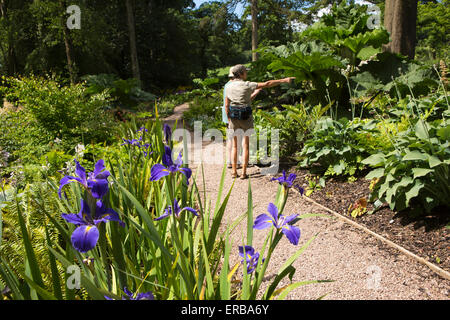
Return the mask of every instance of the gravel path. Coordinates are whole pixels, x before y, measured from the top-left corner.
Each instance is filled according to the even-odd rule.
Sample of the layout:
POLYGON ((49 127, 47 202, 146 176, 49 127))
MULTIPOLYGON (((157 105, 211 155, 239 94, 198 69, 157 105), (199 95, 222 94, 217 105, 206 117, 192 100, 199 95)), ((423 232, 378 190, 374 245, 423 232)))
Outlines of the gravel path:
MULTIPOLYGON (((287 299, 303 300, 316 299, 325 295, 324 299, 335 300, 343 299, 350 300, 399 299, 442 300, 450 298, 450 281, 441 278, 428 268, 353 226, 335 218, 324 210, 305 200, 297 193, 291 192, 283 214, 292 214, 319 213, 327 215, 331 218, 318 217, 303 219, 295 224, 301 229, 301 236, 298 246, 291 245, 284 235, 273 255, 268 268, 268 276, 275 274, 287 259, 312 237, 318 233, 317 237, 293 265, 297 269, 293 281, 318 280, 333 280, 334 282, 307 285, 297 288, 288 295, 287 299)), ((270 181, 270 176, 260 175, 260 169, 256 166, 248 169, 253 194, 254 216, 267 212, 268 202, 274 202, 278 184, 270 181)), ((236 179, 224 216, 223 228, 247 210, 248 180, 236 179)), ((214 206, 216 201, 223 165, 204 164, 206 194, 214 206)), ((233 242, 232 253, 235 253, 231 265, 239 261, 238 248, 246 232, 246 219, 230 235, 233 242)), ((268 230, 254 230, 253 245, 257 251, 261 249, 268 230)), ((232 185, 231 170, 227 169, 223 194, 223 198, 232 185)), ((197 184, 202 187, 202 176, 200 166, 192 166, 194 177, 197 173, 197 184)), ((266 288, 270 281, 264 281, 262 288, 266 288)), ((278 286, 290 283, 285 281, 278 286)), ((222 144, 215 147, 224 148, 222 144)))

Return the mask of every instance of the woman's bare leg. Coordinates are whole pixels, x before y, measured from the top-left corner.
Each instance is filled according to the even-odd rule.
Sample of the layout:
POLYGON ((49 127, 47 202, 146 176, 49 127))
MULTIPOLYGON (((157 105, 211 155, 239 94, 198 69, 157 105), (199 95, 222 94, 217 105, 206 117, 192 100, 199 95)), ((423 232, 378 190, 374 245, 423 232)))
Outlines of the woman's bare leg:
POLYGON ((244 157, 243 166, 243 176, 244 176, 248 173, 246 173, 249 161, 249 138, 248 136, 244 136, 243 141, 243 159, 244 157))
POLYGON ((238 137, 234 136, 232 142, 233 140, 232 157, 232 175, 237 175, 237 142, 237 138, 238 137))
POLYGON ((243 163, 243 154, 242 152, 244 144, 243 140, 243 136, 240 134, 236 137, 238 137, 237 151, 238 157, 238 163, 241 164, 243 163))
POLYGON ((226 157, 227 165, 232 163, 232 151, 233 141, 231 137, 227 137, 226 146, 226 157))

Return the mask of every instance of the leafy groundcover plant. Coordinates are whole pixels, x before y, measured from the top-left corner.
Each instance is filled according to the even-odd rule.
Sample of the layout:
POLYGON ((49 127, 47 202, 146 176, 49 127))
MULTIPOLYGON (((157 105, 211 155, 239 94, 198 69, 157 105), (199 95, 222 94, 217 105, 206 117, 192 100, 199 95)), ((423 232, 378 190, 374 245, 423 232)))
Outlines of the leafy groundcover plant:
POLYGON ((300 156, 304 158, 300 165, 304 167, 308 166, 315 170, 325 174, 325 176, 340 175, 352 176, 366 167, 361 161, 372 153, 369 149, 362 136, 370 136, 377 133, 375 121, 365 121, 355 118, 352 122, 345 118, 338 121, 328 118, 319 120, 311 138, 306 141, 300 156))
POLYGON ((395 150, 388 152, 379 152, 361 161, 374 168, 365 178, 375 182, 371 197, 372 201, 376 199, 388 203, 392 210, 400 211, 410 207, 415 207, 415 213, 428 212, 439 205, 450 208, 450 190, 449 181, 450 150, 449 146, 450 136, 450 124, 448 120, 436 120, 429 123, 421 119, 412 128, 399 135, 394 142, 395 150))
MULTIPOLYGON (((280 185, 274 201, 268 205, 268 214, 261 214, 254 221, 251 188, 249 183, 248 209, 222 232, 219 231, 232 188, 228 192, 223 199, 212 206, 198 189, 196 178, 185 164, 186 155, 179 153, 174 161, 171 131, 157 120, 137 129, 136 123, 125 124, 123 146, 128 152, 128 159, 122 159, 115 167, 102 159, 98 160, 91 172, 76 162, 75 173, 58 179, 48 178, 46 183, 59 207, 59 213, 47 208, 45 198, 35 194, 30 200, 38 205, 42 219, 46 220, 44 249, 48 257, 51 273, 44 282, 43 269, 31 240, 26 211, 17 204, 17 218, 26 255, 23 268, 13 268, 5 255, 0 250, 0 299, 36 299, 154 300, 274 299, 284 299, 288 293, 302 285, 321 282, 316 280, 297 282, 278 288, 278 284, 287 276, 291 281, 296 269, 292 265, 314 238, 310 239, 287 260, 263 293, 260 289, 272 255, 282 237, 286 236, 292 245, 300 244, 300 229, 294 224, 300 219, 316 215, 283 214, 293 176, 277 178, 280 185), (241 246, 234 251, 229 234, 247 217, 247 234, 241 246), (252 242, 254 228, 259 232, 268 232, 263 248, 254 248, 252 242), (57 230, 58 236, 49 237, 48 228, 57 230), (234 266, 229 265, 234 257, 239 258, 234 266), (242 266, 242 276, 237 273, 242 266)), ((226 168, 224 167, 219 185, 218 199, 222 198, 226 168)))

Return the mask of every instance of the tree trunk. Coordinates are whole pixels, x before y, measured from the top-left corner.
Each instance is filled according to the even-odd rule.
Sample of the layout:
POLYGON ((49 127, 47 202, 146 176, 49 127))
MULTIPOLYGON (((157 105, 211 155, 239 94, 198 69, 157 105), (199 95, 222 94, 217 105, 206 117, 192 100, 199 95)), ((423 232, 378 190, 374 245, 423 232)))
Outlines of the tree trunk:
MULTIPOLYGON (((6 48, 0 43, 0 47, 6 67, 6 74, 10 76, 15 76, 18 71, 16 53, 14 45, 14 32, 11 32, 11 28, 8 29, 6 48)), ((8 10, 7 4, 4 0, 0 0, 0 13, 2 18, 6 19, 7 15, 7 8, 8 10)))
POLYGON ((414 59, 415 54, 416 36, 417 6, 417 0, 386 0, 385 11, 384 24, 391 37, 391 42, 384 46, 384 51, 401 54, 407 56, 411 59, 414 59))
POLYGON ((133 77, 140 81, 141 81, 140 71, 138 58, 136 40, 135 21, 134 10, 132 0, 125 0, 126 4, 127 17, 127 21, 129 33, 130 51, 131 58, 131 62, 133 77))
MULTIPOLYGON (((66 56, 68 69, 71 83, 74 84, 76 80, 76 73, 73 56, 72 42, 69 30, 68 30, 66 22, 66 17, 64 14, 62 17, 63 38, 65 46, 66 56)), ((60 1, 60 4, 61 12, 65 12, 67 7, 65 1, 60 1)))
POLYGON ((256 61, 258 58, 258 54, 256 51, 258 47, 258 22, 257 18, 258 14, 258 4, 257 0, 251 0, 251 9, 252 29, 252 61, 256 61))

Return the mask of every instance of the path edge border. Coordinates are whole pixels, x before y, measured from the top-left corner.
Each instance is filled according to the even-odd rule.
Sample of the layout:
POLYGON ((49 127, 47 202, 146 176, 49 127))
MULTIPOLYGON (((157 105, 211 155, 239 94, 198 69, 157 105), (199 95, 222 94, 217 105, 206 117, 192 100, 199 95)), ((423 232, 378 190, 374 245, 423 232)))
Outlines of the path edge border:
MULTIPOLYGON (((399 251, 409 257, 426 266, 434 272, 446 280, 450 280, 450 272, 447 271, 441 268, 421 257, 417 255, 397 244, 393 242, 365 227, 331 209, 330 209, 325 206, 306 196, 302 195, 302 197, 309 202, 314 204, 329 212, 339 219, 369 234, 374 237, 383 242, 387 245, 399 251)), ((301 194, 298 190, 292 188, 296 193, 301 194)))

